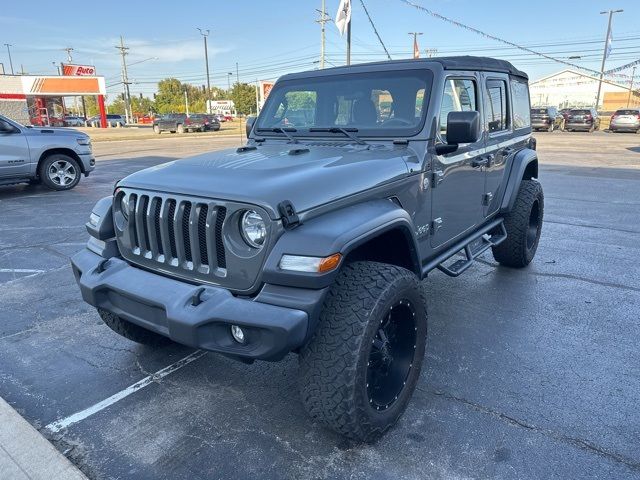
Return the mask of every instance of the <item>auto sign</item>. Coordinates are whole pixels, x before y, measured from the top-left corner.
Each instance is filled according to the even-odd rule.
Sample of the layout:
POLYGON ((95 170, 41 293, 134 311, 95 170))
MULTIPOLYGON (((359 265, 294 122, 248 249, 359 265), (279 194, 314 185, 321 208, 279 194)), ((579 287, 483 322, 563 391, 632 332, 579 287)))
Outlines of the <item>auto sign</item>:
POLYGON ((87 65, 63 64, 63 76, 95 76, 96 72, 94 66, 87 65))

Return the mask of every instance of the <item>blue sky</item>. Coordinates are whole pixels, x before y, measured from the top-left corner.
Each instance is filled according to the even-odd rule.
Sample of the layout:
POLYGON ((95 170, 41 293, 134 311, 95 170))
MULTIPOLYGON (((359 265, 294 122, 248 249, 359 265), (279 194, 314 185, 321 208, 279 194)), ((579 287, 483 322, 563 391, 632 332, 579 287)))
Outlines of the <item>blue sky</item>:
MULTIPOLYGON (((130 48, 129 64, 155 57, 129 67, 132 93, 150 95, 159 79, 172 76, 197 85, 205 84, 202 38, 195 27, 210 29, 209 48, 212 83, 225 88, 231 71, 231 82, 235 81, 235 62, 239 64, 240 80, 246 82, 274 78, 286 72, 317 68, 320 38, 317 9, 322 0, 248 0, 201 2, 181 2, 158 0, 152 2, 111 0, 104 2, 67 0, 57 1, 8 2, 0 13, 0 43, 11 43, 14 69, 19 70, 21 64, 28 73, 56 73, 52 62, 66 61, 65 47, 74 47, 73 62, 95 64, 98 73, 107 77, 108 93, 119 93, 120 58, 115 47, 121 34, 130 48)), ((625 12, 614 15, 612 56, 608 58, 607 69, 640 58, 640 0, 538 0, 534 2, 486 0, 412 0, 417 3, 456 20, 492 34, 561 58, 578 55, 583 58, 570 61, 599 71, 607 19, 600 10, 624 8, 625 12)), ((424 32, 419 38, 420 50, 437 49, 438 55, 478 54, 508 59, 535 79, 562 69, 562 65, 532 56, 433 18, 397 0, 365 0, 365 4, 393 58, 410 58, 412 51, 411 31, 424 32)), ((353 0, 353 62, 381 60, 385 57, 358 0, 353 0)), ((332 23, 327 23, 327 52, 329 64, 344 64, 345 43, 332 23)), ((328 15, 335 16, 339 0, 326 0, 328 15)), ((6 48, 0 44, 0 61, 9 70, 6 48)))

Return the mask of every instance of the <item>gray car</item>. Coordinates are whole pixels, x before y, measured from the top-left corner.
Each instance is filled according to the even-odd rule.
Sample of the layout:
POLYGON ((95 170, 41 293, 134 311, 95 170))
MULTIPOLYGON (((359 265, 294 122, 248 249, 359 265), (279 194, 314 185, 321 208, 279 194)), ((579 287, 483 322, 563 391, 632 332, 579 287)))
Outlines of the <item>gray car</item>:
POLYGON ((612 132, 631 132, 640 133, 640 109, 621 109, 616 111, 612 117, 611 117, 609 129, 612 132))
POLYGON ((0 185, 28 182, 33 183, 41 183, 54 190, 69 190, 77 185, 82 175, 88 176, 95 167, 95 161, 89 136, 76 130, 65 128, 27 127, 0 115, 0 185))
POLYGON ((449 57, 365 64, 286 75, 276 82, 258 118, 247 121, 248 141, 244 147, 208 153, 139 171, 118 182, 112 195, 97 202, 86 225, 90 236, 87 248, 72 257, 72 266, 84 300, 95 307, 108 328, 134 341, 157 346, 170 340, 245 361, 279 360, 291 352, 299 354, 301 399, 311 417, 341 434, 360 441, 373 441, 390 428, 405 410, 420 375, 427 339, 427 305, 431 300, 420 282, 436 271, 455 278, 471 267, 479 256, 490 249, 496 261, 505 267, 524 268, 534 259, 542 228, 544 197, 538 178, 538 157, 531 127, 528 76, 506 61, 477 57, 449 57))

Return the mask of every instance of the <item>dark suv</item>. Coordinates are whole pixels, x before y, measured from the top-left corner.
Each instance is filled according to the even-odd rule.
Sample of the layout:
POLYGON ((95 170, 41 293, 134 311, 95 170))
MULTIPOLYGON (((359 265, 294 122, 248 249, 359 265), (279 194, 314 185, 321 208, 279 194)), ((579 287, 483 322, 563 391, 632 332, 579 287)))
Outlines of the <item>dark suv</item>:
POLYGON ((566 131, 585 131, 592 132, 599 129, 600 123, 600 119, 596 109, 594 108, 590 108, 586 109, 572 109, 567 116, 565 127, 566 131))
POLYGON ((534 130, 545 130, 552 133, 555 130, 564 130, 564 126, 565 122, 564 117, 555 107, 543 107, 539 108, 531 108, 531 125, 534 130))
POLYGON ((200 132, 210 130, 216 131, 220 129, 220 123, 209 115, 201 114, 193 114, 189 116, 179 113, 174 113, 156 117, 153 122, 153 128, 154 132, 159 134, 164 131, 168 131, 171 133, 181 133, 198 131, 200 132))
POLYGON ((87 226, 90 237, 87 247, 72 258, 73 270, 85 301, 94 306, 107 327, 136 342, 157 346, 168 339, 193 347, 213 351, 244 361, 281 359, 290 352, 299 354, 301 399, 312 418, 351 438, 368 442, 382 435, 403 414, 419 378, 427 341, 427 305, 431 300, 420 282, 436 271, 455 278, 469 268, 488 249, 502 266, 524 268, 534 259, 541 232, 544 204, 535 140, 531 135, 528 76, 505 61, 479 57, 446 57, 365 64, 286 75, 276 82, 258 118, 247 121, 248 141, 244 147, 203 154, 134 173, 118 182, 112 195, 96 203, 87 226))

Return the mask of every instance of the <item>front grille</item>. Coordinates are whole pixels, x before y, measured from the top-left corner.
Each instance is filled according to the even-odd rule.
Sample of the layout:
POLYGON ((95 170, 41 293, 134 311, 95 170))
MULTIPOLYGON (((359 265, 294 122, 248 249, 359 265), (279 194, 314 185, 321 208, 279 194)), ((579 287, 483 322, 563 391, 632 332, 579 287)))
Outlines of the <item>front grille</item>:
POLYGON ((129 195, 128 230, 128 245, 132 254, 147 261, 143 262, 148 265, 149 261, 160 266, 165 265, 187 271, 195 271, 205 274, 211 273, 224 276, 226 267, 226 254, 223 239, 223 223, 226 216, 226 207, 209 202, 179 198, 169 198, 139 193, 129 195))

